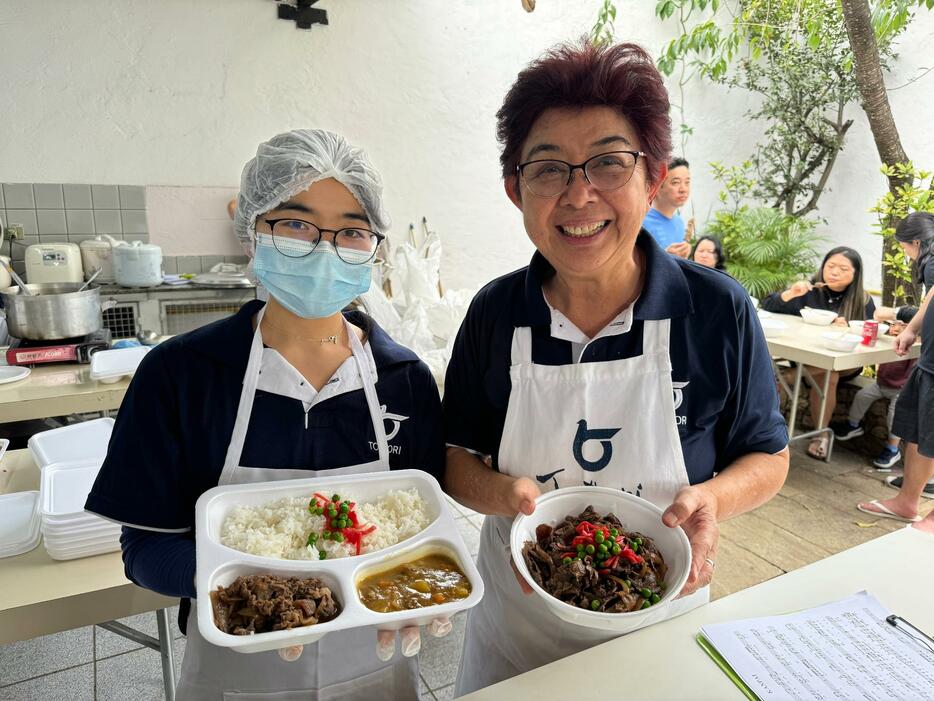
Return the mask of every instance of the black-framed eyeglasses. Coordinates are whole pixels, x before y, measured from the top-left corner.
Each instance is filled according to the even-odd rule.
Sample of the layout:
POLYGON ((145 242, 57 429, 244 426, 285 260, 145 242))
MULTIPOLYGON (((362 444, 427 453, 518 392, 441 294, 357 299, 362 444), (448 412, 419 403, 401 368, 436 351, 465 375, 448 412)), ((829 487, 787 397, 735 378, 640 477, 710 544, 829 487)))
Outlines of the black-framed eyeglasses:
POLYGON ((643 151, 613 151, 596 155, 579 164, 573 164, 557 159, 534 160, 517 165, 517 172, 531 193, 539 197, 549 198, 558 196, 569 186, 575 170, 581 170, 587 181, 598 190, 607 191, 618 189, 628 183, 634 172, 639 157, 646 157, 643 151))
POLYGON ((293 218, 284 218, 264 221, 269 226, 274 246, 281 253, 289 257, 300 258, 311 254, 323 238, 323 234, 330 233, 338 258, 351 265, 358 265, 366 263, 373 259, 378 246, 385 239, 384 235, 362 227, 350 227, 337 230, 322 229, 309 222, 293 218))

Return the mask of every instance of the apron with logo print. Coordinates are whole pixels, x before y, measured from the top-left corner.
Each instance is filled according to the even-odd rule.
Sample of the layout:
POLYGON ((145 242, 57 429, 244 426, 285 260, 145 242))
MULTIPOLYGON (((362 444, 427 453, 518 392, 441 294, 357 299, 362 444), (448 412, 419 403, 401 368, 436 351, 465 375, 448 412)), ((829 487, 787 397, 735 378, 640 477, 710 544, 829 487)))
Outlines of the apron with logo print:
MULTIPOLYGON (((198 631, 196 603, 193 599, 188 621, 186 649, 177 690, 177 701, 392 701, 418 698, 418 677, 417 658, 405 658, 398 654, 389 662, 380 662, 376 656, 376 628, 370 627, 331 633, 317 642, 307 645, 297 661, 287 663, 274 651, 246 654, 206 643, 198 631)), ((349 323, 345 321, 353 355, 363 383, 364 392, 375 432, 379 458, 372 462, 326 470, 285 469, 244 467, 239 465, 262 364, 263 348, 260 326, 265 307, 258 314, 236 419, 219 485, 259 482, 374 472, 389 469, 389 449, 374 379, 369 371, 364 349, 349 323)))
MULTIPOLYGON (((643 355, 630 359, 551 366, 533 364, 531 328, 515 328, 512 344, 510 376, 511 390, 498 457, 499 471, 514 477, 529 477, 545 492, 561 487, 589 485, 621 489, 651 501, 664 510, 680 488, 689 484, 675 418, 675 405, 668 345, 670 320, 644 321, 643 355)), ((484 598, 469 614, 465 645, 455 693, 463 695, 617 637, 622 633, 601 631, 571 624, 554 615, 539 596, 523 594, 510 563, 509 543, 512 519, 487 515, 482 530, 478 567, 486 586, 484 598)), ((707 586, 694 593, 653 610, 655 615, 639 627, 684 613, 710 600, 707 586)))

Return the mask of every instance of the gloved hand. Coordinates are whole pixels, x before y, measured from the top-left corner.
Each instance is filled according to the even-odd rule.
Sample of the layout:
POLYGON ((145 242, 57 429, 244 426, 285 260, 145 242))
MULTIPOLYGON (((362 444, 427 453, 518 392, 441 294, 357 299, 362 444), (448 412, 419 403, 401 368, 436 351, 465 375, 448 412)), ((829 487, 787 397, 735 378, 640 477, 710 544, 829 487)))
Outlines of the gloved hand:
MULTIPOLYGON (((397 632, 401 641, 401 650, 404 657, 411 657, 419 653, 421 641, 420 630, 418 626, 409 626, 398 631, 392 630, 379 630, 377 636, 376 655, 383 662, 390 660, 395 655, 397 632)), ((445 636, 451 632, 452 626, 449 617, 440 617, 433 620, 427 627, 429 635, 440 638, 445 636)), ((299 659, 303 651, 303 645, 296 645, 277 650, 279 655, 285 662, 293 662, 299 659)))
MULTIPOLYGON (((379 630, 377 636, 376 655, 383 662, 390 660, 395 655, 397 631, 401 642, 401 651, 403 656, 411 657, 419 653, 421 642, 420 630, 418 626, 409 626, 398 631, 392 630, 379 630)), ((434 637, 444 637, 452 631, 452 625, 448 617, 440 617, 434 619, 427 627, 428 634, 434 637)))

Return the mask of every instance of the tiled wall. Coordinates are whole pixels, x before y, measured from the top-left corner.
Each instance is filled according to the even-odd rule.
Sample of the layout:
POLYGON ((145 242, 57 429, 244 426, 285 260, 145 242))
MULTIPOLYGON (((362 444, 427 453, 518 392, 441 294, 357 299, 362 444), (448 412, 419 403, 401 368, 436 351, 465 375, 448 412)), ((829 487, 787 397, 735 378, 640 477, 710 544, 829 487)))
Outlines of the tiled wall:
MULTIPOLYGON (((25 237, 14 243, 12 248, 14 269, 22 275, 25 247, 37 243, 66 242, 79 243, 98 234, 108 234, 119 240, 140 240, 148 243, 144 188, 139 186, 110 185, 3 183, 0 189, 0 211, 7 227, 13 224, 22 224, 25 237)), ((2 255, 10 254, 9 242, 3 246, 2 255)))
MULTIPOLYGON (((12 244, 13 268, 20 274, 24 273, 24 255, 26 246, 40 243, 63 242, 79 243, 100 234, 107 234, 118 240, 149 242, 146 214, 145 189, 140 186, 111 185, 3 183, 0 187, 0 216, 7 227, 14 224, 22 224, 25 237, 12 244)), ((164 273, 195 273, 207 271, 218 262, 246 263, 246 256, 166 256, 163 260, 164 273)), ((10 245, 7 239, 0 251, 0 255, 10 255, 10 245)))

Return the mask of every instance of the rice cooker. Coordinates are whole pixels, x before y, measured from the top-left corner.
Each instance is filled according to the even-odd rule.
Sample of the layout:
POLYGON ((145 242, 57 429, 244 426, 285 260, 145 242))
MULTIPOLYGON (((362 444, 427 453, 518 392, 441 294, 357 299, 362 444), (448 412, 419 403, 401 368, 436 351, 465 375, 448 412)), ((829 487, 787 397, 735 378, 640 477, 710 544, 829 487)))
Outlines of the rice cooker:
POLYGON ((100 235, 95 238, 83 241, 79 245, 83 266, 84 276, 87 281, 99 267, 101 271, 95 281, 102 284, 113 283, 115 279, 113 263, 112 246, 119 242, 107 235, 100 235))
POLYGON ((163 280, 162 265, 162 252, 159 246, 138 241, 131 242, 118 242, 114 245, 112 250, 114 273, 117 284, 126 287, 151 287, 161 285, 163 280))
POLYGON ((25 266, 26 282, 39 284, 50 283, 79 283, 83 281, 84 277, 79 246, 73 243, 54 243, 44 244, 40 243, 28 246, 25 253, 25 266))

